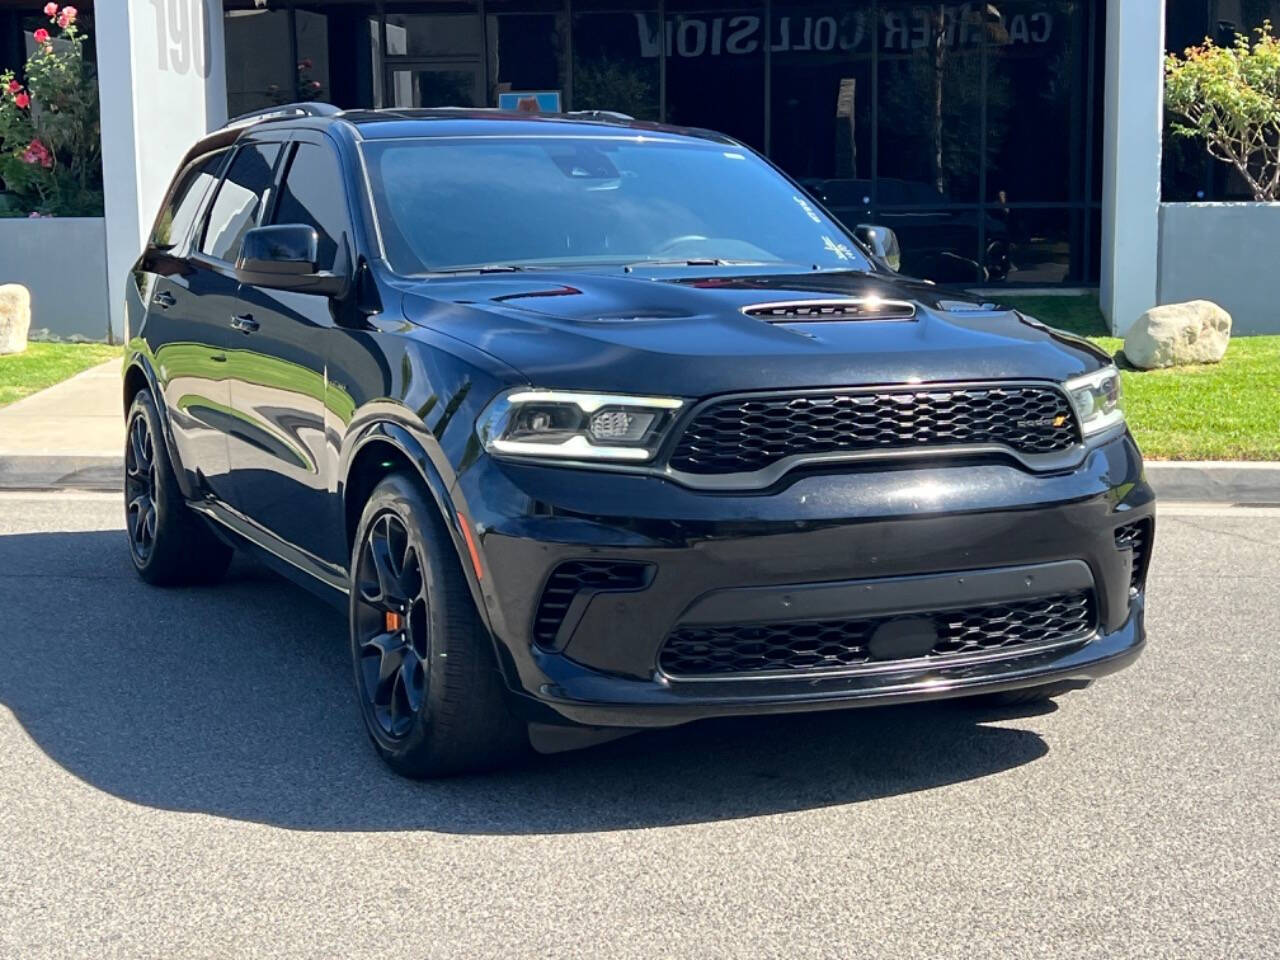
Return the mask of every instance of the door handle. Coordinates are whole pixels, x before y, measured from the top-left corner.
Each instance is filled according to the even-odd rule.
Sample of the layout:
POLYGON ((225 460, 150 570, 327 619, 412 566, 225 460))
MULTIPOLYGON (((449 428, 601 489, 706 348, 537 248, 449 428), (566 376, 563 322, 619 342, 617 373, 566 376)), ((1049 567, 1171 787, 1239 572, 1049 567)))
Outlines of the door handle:
POLYGON ((177 301, 173 294, 166 291, 161 291, 154 296, 153 301, 156 304, 162 309, 167 309, 175 305, 177 301))
POLYGON ((249 313, 242 315, 233 315, 230 324, 232 328, 247 334, 257 331, 260 325, 249 313))

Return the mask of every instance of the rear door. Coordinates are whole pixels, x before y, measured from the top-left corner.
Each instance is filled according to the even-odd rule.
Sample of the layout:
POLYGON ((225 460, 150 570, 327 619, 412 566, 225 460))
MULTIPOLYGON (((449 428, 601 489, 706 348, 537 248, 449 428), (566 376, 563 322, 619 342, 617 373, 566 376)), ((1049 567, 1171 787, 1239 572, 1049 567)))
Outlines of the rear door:
POLYGON ((230 399, 215 358, 221 351, 227 336, 224 323, 211 323, 201 302, 206 280, 192 261, 192 246, 199 243, 198 219, 231 154, 227 149, 197 159, 180 175, 156 222, 141 268, 152 279, 145 325, 140 332, 152 354, 152 362, 168 411, 173 439, 180 464, 196 489, 224 486, 229 466, 227 447, 220 420, 230 399))
MULTIPOLYGON (((236 428, 229 433, 230 463, 237 477, 235 506, 240 512, 290 544, 332 564, 345 562, 345 540, 336 484, 336 451, 326 438, 326 401, 336 395, 327 379, 327 358, 339 337, 329 297, 312 293, 242 286, 238 309, 245 325, 230 361, 231 392, 236 428)), ((300 133, 285 155, 283 176, 267 220, 274 224, 305 224, 318 233, 318 269, 350 273, 352 258, 351 233, 346 194, 337 152, 323 135, 300 133)))

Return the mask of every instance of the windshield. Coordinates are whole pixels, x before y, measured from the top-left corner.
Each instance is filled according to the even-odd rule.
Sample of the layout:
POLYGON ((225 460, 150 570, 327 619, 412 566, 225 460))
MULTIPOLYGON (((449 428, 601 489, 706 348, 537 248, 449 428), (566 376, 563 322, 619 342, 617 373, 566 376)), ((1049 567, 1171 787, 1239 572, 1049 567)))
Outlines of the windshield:
POLYGON ((363 146, 375 207, 388 259, 397 272, 410 274, 469 267, 504 265, 529 266, 706 262, 792 264, 808 269, 871 269, 867 260, 843 228, 817 209, 804 193, 747 150, 733 146, 637 137, 558 137, 431 138, 366 142, 363 146))

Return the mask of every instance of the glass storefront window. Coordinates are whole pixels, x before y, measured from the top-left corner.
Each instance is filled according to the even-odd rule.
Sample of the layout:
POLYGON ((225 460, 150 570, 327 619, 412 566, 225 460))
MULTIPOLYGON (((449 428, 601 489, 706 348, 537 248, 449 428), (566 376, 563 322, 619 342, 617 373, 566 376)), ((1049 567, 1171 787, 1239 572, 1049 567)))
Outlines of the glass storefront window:
POLYGON ((1085 82, 1088 64, 1081 61, 1083 20, 1075 3, 1035 1, 1028 3, 1004 3, 986 25, 988 37, 986 88, 986 199, 1000 203, 1081 201, 1083 189, 1085 82))
POLYGON ((553 0, 490 0, 485 4, 488 53, 488 73, 494 88, 489 99, 490 105, 496 105, 499 93, 559 92, 562 109, 567 109, 569 22, 564 3, 553 0))
POLYGON ((643 5, 616 4, 606 0, 591 0, 573 5, 572 94, 570 108, 577 110, 616 110, 643 120, 661 120, 661 45, 656 8, 645 9, 643 5))
POLYGON ((702 0, 667 0, 665 29, 666 61, 666 121, 677 125, 710 128, 729 134, 758 150, 765 150, 765 39, 764 32, 765 11, 762 4, 743 3, 730 8, 702 0))
POLYGON ((827 194, 832 203, 864 208, 871 194, 872 143, 872 44, 874 21, 871 10, 838 5, 793 7, 775 3, 771 20, 775 49, 771 52, 770 129, 770 154, 777 164, 807 185, 827 194))
MULTIPOLYGON (((612 110, 638 118, 723 131, 765 154, 849 226, 880 222, 900 232, 905 271, 937 281, 962 284, 1096 282, 1100 196, 1105 5, 1098 0, 603 0, 275 0, 264 10, 252 0, 226 0, 229 96, 233 113, 292 99, 325 99, 343 106, 497 106, 502 94, 552 94, 564 110, 612 110)), ((1191 155, 1184 167, 1166 162, 1166 183, 1189 192, 1230 187, 1228 170, 1211 170, 1186 141, 1174 141, 1191 155)), ((1270 13, 1280 21, 1280 0, 1194 0, 1204 13, 1241 23, 1270 13)))
POLYGON ((914 205, 934 205, 978 201, 982 91, 982 15, 978 4, 890 4, 881 10, 878 26, 878 177, 894 180, 891 192, 914 205))

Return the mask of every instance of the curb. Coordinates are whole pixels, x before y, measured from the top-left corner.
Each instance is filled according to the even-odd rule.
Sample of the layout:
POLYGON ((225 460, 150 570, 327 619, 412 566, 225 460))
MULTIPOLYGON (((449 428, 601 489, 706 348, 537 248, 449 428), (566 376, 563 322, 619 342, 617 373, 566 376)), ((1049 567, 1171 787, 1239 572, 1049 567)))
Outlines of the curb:
POLYGON ((1160 499, 1171 501, 1198 501, 1257 505, 1280 504, 1280 461, 1250 462, 1196 461, 1146 461, 1145 466, 1146 477, 1160 499))
POLYGON ((0 455, 0 489, 19 490, 79 489, 117 491, 122 489, 123 459, 120 455, 0 455))
MULTIPOLYGON (((1160 500, 1249 504, 1280 504, 1280 462, 1148 461, 1145 465, 1146 477, 1160 500)), ((0 455, 0 489, 82 489, 116 491, 121 489, 123 459, 118 455, 0 455)))

